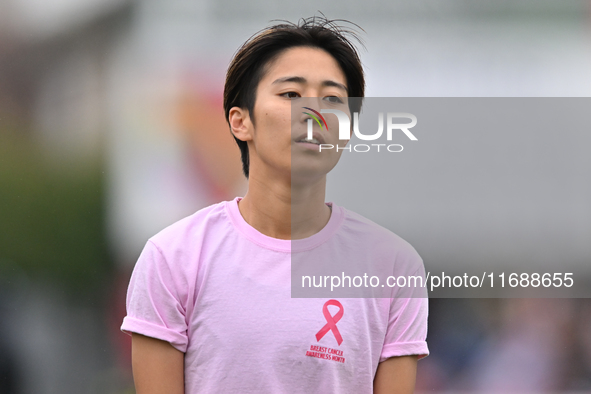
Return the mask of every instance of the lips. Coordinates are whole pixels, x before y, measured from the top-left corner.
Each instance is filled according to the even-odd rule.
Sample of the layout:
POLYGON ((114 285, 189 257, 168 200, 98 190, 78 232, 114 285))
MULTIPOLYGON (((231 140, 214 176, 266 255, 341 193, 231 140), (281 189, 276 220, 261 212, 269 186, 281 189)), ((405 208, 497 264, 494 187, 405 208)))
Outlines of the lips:
POLYGON ((308 140, 307 137, 307 133, 305 133, 301 135, 297 138, 295 140, 296 143, 304 142, 305 143, 312 143, 317 145, 324 144, 325 144, 325 141, 323 137, 320 133, 315 132, 314 131, 312 140, 308 140))

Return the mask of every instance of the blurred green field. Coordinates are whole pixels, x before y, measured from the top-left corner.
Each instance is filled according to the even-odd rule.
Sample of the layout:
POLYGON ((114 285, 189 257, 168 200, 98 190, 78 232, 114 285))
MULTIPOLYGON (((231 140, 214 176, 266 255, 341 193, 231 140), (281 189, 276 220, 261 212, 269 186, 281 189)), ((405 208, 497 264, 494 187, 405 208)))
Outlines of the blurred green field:
POLYGON ((86 162, 61 160, 49 156, 46 151, 28 136, 0 130, 0 277, 9 281, 12 275, 24 275, 33 280, 49 281, 63 288, 67 292, 75 295, 95 291, 103 283, 112 266, 109 257, 104 228, 104 175, 101 161, 95 157, 86 162))

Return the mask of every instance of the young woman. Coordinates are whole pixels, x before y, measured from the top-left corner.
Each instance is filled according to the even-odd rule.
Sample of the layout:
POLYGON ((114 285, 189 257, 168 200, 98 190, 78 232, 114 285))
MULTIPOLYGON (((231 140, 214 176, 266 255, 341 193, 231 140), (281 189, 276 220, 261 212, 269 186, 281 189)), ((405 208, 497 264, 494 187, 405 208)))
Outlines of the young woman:
POLYGON ((347 104, 347 97, 364 97, 364 74, 357 52, 341 27, 328 20, 315 17, 296 24, 282 24, 267 28, 247 41, 237 52, 228 70, 224 95, 224 106, 230 129, 239 146, 249 186, 246 196, 207 207, 161 231, 149 240, 136 265, 128 290, 127 311, 121 330, 132 334, 132 358, 137 394, 152 393, 384 393, 411 393, 414 389, 417 359, 426 356, 427 306, 426 298, 291 298, 291 257, 311 252, 322 259, 386 258, 406 273, 424 273, 421 259, 411 246, 397 236, 358 215, 325 201, 326 175, 337 163, 341 152, 318 152, 318 143, 339 144, 335 118, 326 117, 328 128, 315 127, 312 141, 305 136, 308 114, 292 116, 292 101, 304 97, 318 108, 347 104))

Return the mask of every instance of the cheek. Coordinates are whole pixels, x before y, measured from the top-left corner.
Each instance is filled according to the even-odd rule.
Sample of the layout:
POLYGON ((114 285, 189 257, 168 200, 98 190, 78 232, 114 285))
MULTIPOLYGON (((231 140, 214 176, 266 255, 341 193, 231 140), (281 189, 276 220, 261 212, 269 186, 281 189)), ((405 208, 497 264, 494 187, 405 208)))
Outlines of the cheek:
POLYGON ((265 113, 265 128, 268 134, 268 139, 276 143, 281 143, 283 144, 291 141, 291 116, 286 116, 276 113, 270 113, 265 113))
POLYGON ((275 153, 278 147, 291 144, 291 103, 277 102, 272 97, 262 101, 262 105, 255 109, 256 117, 256 121, 255 132, 258 134, 256 144, 260 146, 263 144, 272 146, 275 153))
MULTIPOLYGON (((333 115, 329 115, 325 117, 330 134, 334 136, 338 139, 340 133, 339 122, 337 116, 333 115)), ((346 114, 350 120, 348 134, 350 137, 353 133, 353 118, 347 111, 346 114)), ((341 140, 340 145, 346 144, 350 140, 341 140)))

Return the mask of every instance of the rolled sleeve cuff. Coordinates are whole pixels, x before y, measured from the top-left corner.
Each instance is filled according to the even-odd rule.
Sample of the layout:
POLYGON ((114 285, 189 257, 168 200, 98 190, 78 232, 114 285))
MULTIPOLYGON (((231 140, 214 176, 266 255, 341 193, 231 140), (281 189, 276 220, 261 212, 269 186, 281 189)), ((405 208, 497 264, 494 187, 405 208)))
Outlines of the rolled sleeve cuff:
POLYGON ((135 333, 154 338, 168 342, 178 350, 184 353, 186 352, 188 344, 188 338, 184 335, 168 328, 156 325, 152 323, 137 319, 132 317, 126 316, 120 330, 129 335, 135 333))
POLYGON ((408 342, 398 343, 389 344, 384 346, 380 358, 380 363, 391 357, 414 355, 418 355, 418 359, 426 358, 429 354, 428 346, 426 341, 416 341, 412 342, 408 342))

